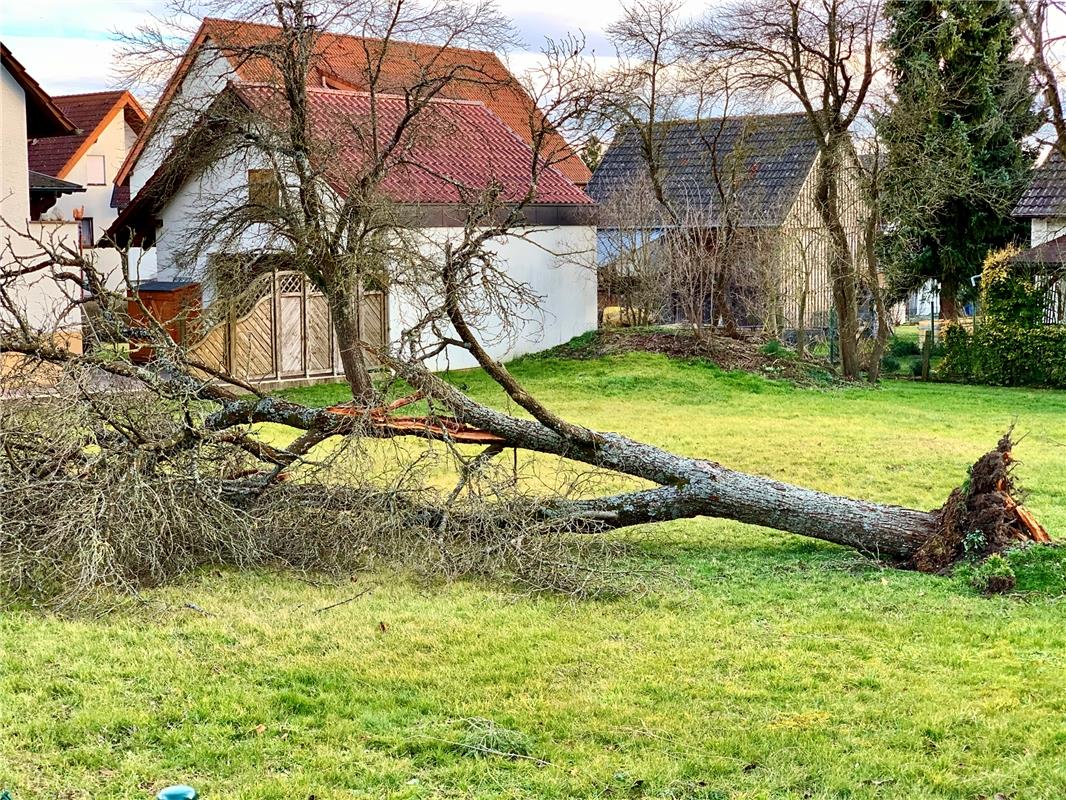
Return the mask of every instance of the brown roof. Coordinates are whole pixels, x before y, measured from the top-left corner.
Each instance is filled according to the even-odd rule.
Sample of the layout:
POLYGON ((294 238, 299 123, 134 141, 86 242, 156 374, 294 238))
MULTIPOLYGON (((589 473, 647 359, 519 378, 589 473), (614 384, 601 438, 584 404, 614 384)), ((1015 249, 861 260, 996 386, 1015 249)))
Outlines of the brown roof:
MULTIPOLYGON (((532 143, 530 116, 538 113, 532 100, 494 53, 484 51, 395 41, 389 41, 386 57, 382 61, 382 76, 378 90, 399 93, 414 79, 455 74, 442 96, 452 99, 481 101, 527 142, 532 143)), ((236 21, 206 18, 153 112, 148 131, 162 114, 193 61, 194 55, 208 39, 225 55, 240 80, 255 83, 277 83, 279 79, 268 59, 247 57, 247 47, 274 39, 281 29, 273 26, 236 21)), ((366 77, 368 54, 376 60, 383 44, 381 40, 323 32, 316 41, 317 59, 309 79, 309 85, 359 91, 368 89, 366 77)), ((562 173, 578 184, 586 184, 590 176, 588 169, 560 135, 551 135, 548 146, 562 173)), ((148 138, 146 133, 129 154, 116 182, 124 182, 148 138)))
POLYGON ((28 138, 60 136, 77 133, 77 126, 64 115, 51 98, 29 74, 6 46, 0 43, 0 62, 19 84, 25 93, 28 138))
MULTIPOLYGON (((458 204, 473 200, 475 195, 492 186, 498 186, 502 202, 515 203, 522 201, 530 189, 533 149, 481 101, 433 100, 424 112, 417 134, 408 131, 381 186, 383 194, 399 204, 458 204)), ((371 103, 369 93, 311 87, 308 97, 310 120, 318 140, 330 142, 329 163, 324 172, 331 185, 343 196, 363 171, 369 146, 371 103)), ((234 91, 258 117, 283 125, 288 118, 288 106, 283 93, 272 84, 234 84, 234 91)), ((534 203, 557 205, 592 205, 591 199, 561 172, 548 166, 539 176, 534 203)), ((404 96, 378 95, 375 106, 378 148, 384 148, 399 130, 407 110, 404 96)))
POLYGON ((59 178, 63 178, 98 138, 107 125, 120 113, 124 113, 126 120, 138 134, 143 128, 147 116, 130 92, 120 90, 60 96, 53 97, 56 104, 69 119, 73 121, 80 130, 78 134, 35 140, 31 139, 29 147, 29 165, 32 170, 59 178))
POLYGON ((1060 267, 1066 263, 1066 234, 1021 252, 1009 259, 1015 263, 1042 266, 1053 266, 1060 267))
MULTIPOLYGON (((532 147, 481 102, 440 99, 423 112, 427 124, 415 134, 407 134, 381 187, 383 193, 397 204, 415 206, 453 206, 476 199, 476 193, 495 185, 500 188, 500 199, 514 204, 524 199, 531 182, 532 147)), ((332 144, 324 177, 343 196, 361 175, 367 143, 370 96, 364 92, 311 88, 309 94, 310 122, 318 137, 332 144)), ((104 238, 125 244, 132 234, 134 243, 154 229, 154 217, 172 195, 189 177, 194 166, 185 159, 166 157, 131 202, 128 197, 128 184, 117 184, 111 204, 123 208, 104 238)), ((592 205, 592 200, 560 171, 548 166, 540 175, 532 207, 572 207, 577 210, 592 205)), ((259 118, 282 125, 288 116, 288 105, 277 87, 267 84, 231 83, 227 90, 259 118)), ((405 98, 391 95, 377 95, 375 110, 379 146, 392 139, 405 113, 405 98)), ((213 127, 209 122, 193 127, 177 147, 205 153, 214 141, 213 127)), ((215 102, 224 103, 230 95, 222 92, 215 102)))

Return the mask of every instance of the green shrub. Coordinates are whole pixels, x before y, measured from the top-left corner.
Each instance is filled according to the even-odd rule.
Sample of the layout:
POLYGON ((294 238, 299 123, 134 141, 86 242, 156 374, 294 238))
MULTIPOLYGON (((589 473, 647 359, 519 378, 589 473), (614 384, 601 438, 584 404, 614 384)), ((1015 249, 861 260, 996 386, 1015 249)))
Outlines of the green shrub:
POLYGON ((916 356, 920 355, 921 349, 918 340, 913 338, 906 338, 893 335, 889 342, 888 349, 888 354, 897 358, 916 356))
POLYGON ((986 559, 973 573, 970 579, 971 586, 986 595, 1004 593, 1012 590, 1015 586, 1017 581, 1014 571, 1004 556, 999 554, 993 554, 986 559))
POLYGON ((881 365, 882 372, 887 374, 898 373, 901 368, 901 363, 899 359, 891 355, 882 356, 881 365))
POLYGON ((993 253, 986 261, 982 277, 982 302, 985 316, 976 324, 972 334, 956 324, 945 327, 944 359, 938 371, 946 377, 972 382, 998 385, 1066 388, 1066 326, 1042 324, 1046 291, 1028 270, 1016 267, 1008 260, 1017 251, 1010 249, 993 253))
POLYGON ((948 324, 944 331, 944 357, 938 369, 941 374, 950 378, 964 380, 971 380, 973 372, 971 335, 965 327, 955 324, 948 324))
POLYGON ((793 351, 776 339, 771 339, 760 348, 760 352, 765 355, 776 358, 792 358, 795 354, 793 351))
POLYGON ((1028 328, 992 320, 980 322, 972 335, 958 326, 951 326, 947 332, 945 357, 939 372, 950 378, 993 385, 1066 388, 1066 326, 1044 325, 1028 328))

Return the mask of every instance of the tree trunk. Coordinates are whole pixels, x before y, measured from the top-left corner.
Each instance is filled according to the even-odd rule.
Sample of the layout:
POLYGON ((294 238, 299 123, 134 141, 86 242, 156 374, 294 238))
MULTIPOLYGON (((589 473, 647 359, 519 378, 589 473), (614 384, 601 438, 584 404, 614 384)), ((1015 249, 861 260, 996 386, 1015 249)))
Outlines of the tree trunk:
POLYGON ((829 270, 833 300, 837 314, 843 377, 857 380, 861 369, 858 347, 859 328, 857 294, 858 277, 841 214, 841 161, 845 152, 843 135, 831 134, 827 145, 822 149, 815 194, 815 202, 829 237, 829 270))
POLYGON ((596 531, 698 516, 718 517, 768 527, 843 545, 906 566, 934 572, 973 552, 964 545, 970 535, 979 531, 988 553, 1020 541, 1048 541, 1047 535, 1016 502, 1010 474, 1011 442, 1009 435, 974 465, 964 489, 957 489, 941 509, 931 512, 863 501, 803 488, 772 479, 731 470, 715 462, 681 456, 614 433, 591 431, 583 442, 533 421, 520 419, 479 404, 455 388, 423 370, 396 363, 399 373, 412 385, 450 406, 460 424, 495 435, 497 447, 513 447, 555 455, 659 484, 656 488, 582 501, 562 501, 546 506, 541 513, 573 530, 596 531))
MULTIPOLYGON (((876 238, 879 227, 879 216, 872 210, 864 227, 864 257, 867 268, 867 279, 870 284, 877 327, 875 341, 868 368, 868 381, 875 384, 879 380, 882 358, 886 350, 891 332, 888 315, 878 269, 876 238)), ((870 206, 876 209, 876 199, 870 206)))
POLYGON ((372 404, 375 399, 375 392, 362 345, 362 292, 357 290, 352 293, 334 291, 328 292, 333 327, 346 380, 357 403, 372 404))
POLYGON ((958 289, 958 282, 952 275, 944 275, 941 280, 940 297, 940 318, 944 320, 955 321, 958 319, 958 305, 957 301, 958 289))

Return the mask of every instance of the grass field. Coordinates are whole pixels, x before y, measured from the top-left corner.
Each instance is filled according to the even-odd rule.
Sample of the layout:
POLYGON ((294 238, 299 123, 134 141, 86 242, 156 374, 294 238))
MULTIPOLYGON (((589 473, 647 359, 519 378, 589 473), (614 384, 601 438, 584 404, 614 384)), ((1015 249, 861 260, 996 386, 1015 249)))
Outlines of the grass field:
MULTIPOLYGON (((423 585, 401 575, 371 574, 316 586, 287 575, 216 572, 147 595, 148 607, 101 618, 61 619, 19 609, 0 613, 0 786, 14 798, 147 798, 166 783, 191 782, 206 800, 230 798, 923 798, 1058 800, 1066 796, 1066 585, 1062 559, 1017 555, 1021 595, 982 598, 962 580, 884 570, 846 550, 762 529, 708 519, 624 532, 642 563, 659 571, 646 592, 608 601, 520 595, 508 587, 471 583, 423 585), (370 593, 317 614, 369 587, 370 593)), ((938 506, 972 463, 1013 422, 1025 438, 1017 450, 1032 509, 1058 536, 1066 536, 1066 393, 888 382, 882 389, 814 390, 649 355, 583 362, 526 359, 515 370, 549 403, 570 418, 781 479, 870 499, 926 507, 938 506)), ((500 401, 482 375, 455 375, 482 398, 500 401)), ((335 388, 300 389, 301 397, 325 403, 340 396, 335 388)))

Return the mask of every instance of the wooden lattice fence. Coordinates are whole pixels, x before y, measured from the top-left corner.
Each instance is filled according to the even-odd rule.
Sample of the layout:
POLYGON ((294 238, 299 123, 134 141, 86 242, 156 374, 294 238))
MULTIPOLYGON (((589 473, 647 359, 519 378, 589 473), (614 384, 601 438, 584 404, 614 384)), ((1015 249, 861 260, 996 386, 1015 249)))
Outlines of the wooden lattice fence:
MULTIPOLYGON (((326 298, 314 288, 301 272, 276 271, 258 276, 236 297, 217 300, 206 309, 200 320, 203 334, 189 349, 194 358, 213 368, 223 370, 248 382, 293 382, 340 377, 343 373, 326 298)), ((381 348, 386 344, 388 332, 385 295, 381 292, 367 292, 364 298, 363 317, 363 338, 368 343, 381 348)))

